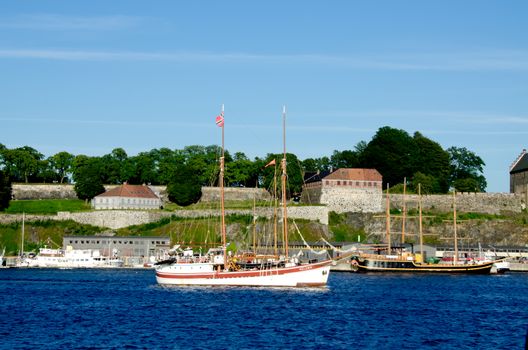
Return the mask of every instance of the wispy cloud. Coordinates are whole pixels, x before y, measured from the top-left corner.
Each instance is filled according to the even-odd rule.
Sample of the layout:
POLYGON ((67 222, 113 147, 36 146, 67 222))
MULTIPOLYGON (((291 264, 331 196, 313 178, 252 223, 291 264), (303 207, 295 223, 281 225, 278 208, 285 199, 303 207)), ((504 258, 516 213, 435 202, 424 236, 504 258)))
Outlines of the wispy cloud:
POLYGON ((5 18, 0 17, 0 28, 22 29, 35 30, 48 30, 52 31, 61 30, 113 30, 117 30, 126 29, 137 25, 143 20, 139 17, 118 15, 112 16, 86 17, 51 14, 28 14, 5 18))
MULTIPOLYGON (((202 128, 208 126, 206 123, 191 123, 174 121, 152 120, 144 121, 122 120, 108 120, 86 119, 60 119, 50 118, 4 117, 0 117, 0 121, 5 122, 10 122, 26 124, 28 123, 37 124, 60 124, 61 126, 70 125, 101 126, 142 127, 151 127, 156 128, 168 126, 191 127, 197 127, 202 128)), ((208 125, 214 126, 213 121, 208 125)))
POLYGON ((269 54, 234 52, 201 52, 197 51, 165 52, 119 51, 96 51, 65 49, 20 49, 0 48, 0 58, 40 59, 57 60, 84 61, 174 61, 184 62, 271 64, 305 64, 338 66, 350 69, 389 70, 418 71, 422 70, 437 71, 489 71, 500 70, 523 71, 528 70, 528 51, 500 51, 462 52, 427 54, 420 53, 403 55, 398 53, 370 54, 269 54))

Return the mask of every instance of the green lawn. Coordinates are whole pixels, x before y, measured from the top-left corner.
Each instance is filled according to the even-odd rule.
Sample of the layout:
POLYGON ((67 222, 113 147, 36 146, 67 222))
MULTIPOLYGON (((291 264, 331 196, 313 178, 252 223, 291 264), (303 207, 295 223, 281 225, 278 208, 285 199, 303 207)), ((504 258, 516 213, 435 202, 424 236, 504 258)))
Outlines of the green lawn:
POLYGON ((24 212, 28 214, 55 214, 60 211, 65 211, 74 212, 91 210, 90 204, 86 204, 83 200, 69 200, 66 199, 62 200, 11 200, 9 206, 5 211, 6 213, 13 214, 23 213, 24 212))

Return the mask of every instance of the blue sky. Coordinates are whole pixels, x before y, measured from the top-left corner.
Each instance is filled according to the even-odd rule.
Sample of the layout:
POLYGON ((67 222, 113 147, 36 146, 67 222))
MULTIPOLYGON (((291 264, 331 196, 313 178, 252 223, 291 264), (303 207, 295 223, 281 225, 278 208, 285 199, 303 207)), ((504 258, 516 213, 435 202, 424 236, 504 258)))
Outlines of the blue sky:
POLYGON ((380 126, 401 128, 412 134, 417 130, 447 148, 451 146, 466 147, 483 157, 489 192, 509 192, 509 166, 528 143, 528 1, 513 1, 254 1, 54 1, 0 1, 0 142, 10 148, 29 145, 49 156, 61 151, 90 155, 105 155, 120 146, 130 155, 160 147, 179 149, 189 145, 220 144, 220 133, 213 120, 225 103, 227 150, 245 152, 251 158, 281 151, 281 105, 287 105, 287 149, 301 158, 330 156, 334 150, 352 149, 361 140, 369 141, 380 126))

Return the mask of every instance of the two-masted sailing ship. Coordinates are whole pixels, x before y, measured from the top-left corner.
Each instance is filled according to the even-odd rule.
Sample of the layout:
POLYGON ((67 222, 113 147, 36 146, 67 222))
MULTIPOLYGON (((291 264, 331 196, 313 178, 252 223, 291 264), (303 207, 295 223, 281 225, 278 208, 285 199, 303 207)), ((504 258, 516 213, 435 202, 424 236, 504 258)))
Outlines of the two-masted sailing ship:
POLYGON ((220 167, 219 176, 222 244, 220 248, 210 249, 207 254, 195 256, 191 251, 186 251, 166 261, 158 263, 155 267, 156 279, 159 284, 168 285, 238 286, 290 287, 313 286, 326 286, 330 270, 331 260, 303 263, 296 257, 289 257, 287 234, 286 182, 287 178, 286 167, 285 122, 286 112, 283 108, 283 129, 284 151, 281 163, 282 175, 283 230, 285 235, 284 248, 284 255, 280 257, 259 256, 255 255, 250 262, 227 252, 224 193, 224 108, 223 105, 221 113, 216 119, 216 124, 222 129, 222 152, 219 163, 220 167))
MULTIPOLYGON (((458 274, 490 274, 494 261, 480 262, 475 262, 461 261, 459 258, 458 248, 456 202, 456 193, 453 191, 453 207, 454 255, 452 261, 444 263, 428 263, 424 261, 423 246, 422 219, 422 210, 421 191, 419 185, 419 224, 420 254, 417 255, 412 252, 406 252, 402 249, 394 249, 391 245, 390 222, 390 204, 388 188, 386 194, 386 231, 387 246, 382 250, 378 250, 378 254, 360 254, 352 256, 350 261, 353 269, 359 272, 389 272, 412 273, 435 273, 458 274)), ((404 240, 404 223, 402 223, 402 247, 404 240)))

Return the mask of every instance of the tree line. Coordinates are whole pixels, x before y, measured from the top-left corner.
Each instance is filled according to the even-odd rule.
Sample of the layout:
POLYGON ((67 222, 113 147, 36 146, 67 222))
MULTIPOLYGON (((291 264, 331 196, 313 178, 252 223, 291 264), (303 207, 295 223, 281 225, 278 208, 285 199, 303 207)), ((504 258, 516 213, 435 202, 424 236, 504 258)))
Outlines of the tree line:
MULTIPOLYGON (((183 202, 192 202, 198 194, 186 193, 195 191, 203 185, 215 185, 218 177, 218 162, 221 152, 220 146, 205 146, 195 145, 173 150, 168 148, 155 149, 130 156, 120 147, 103 156, 76 155, 63 151, 46 158, 37 150, 28 146, 10 149, 0 143, 0 184, 10 182, 33 183, 74 183, 79 199, 90 199, 104 191, 103 184, 139 184, 168 185, 170 199, 187 195, 193 198, 183 202)), ((287 153, 289 195, 301 192, 304 172, 325 172, 340 168, 375 168, 382 174, 384 184, 393 187, 403 183, 404 178, 408 178, 408 186, 412 190, 420 183, 424 193, 445 193, 452 188, 466 192, 483 192, 487 186, 483 172, 484 162, 479 156, 466 148, 452 147, 445 150, 436 142, 416 131, 412 136, 406 131, 385 126, 379 129, 369 142, 361 141, 352 149, 340 151, 335 150, 332 155, 301 160, 295 154, 287 153)), ((227 186, 261 187, 270 188, 277 172, 276 167, 265 167, 274 158, 278 164, 283 155, 270 153, 263 157, 255 157, 252 161, 242 152, 232 153, 225 151, 225 182, 227 186)), ((0 188, 0 193, 7 192, 0 188)))

